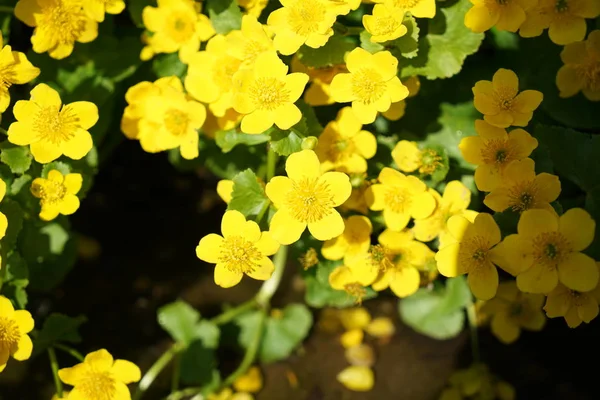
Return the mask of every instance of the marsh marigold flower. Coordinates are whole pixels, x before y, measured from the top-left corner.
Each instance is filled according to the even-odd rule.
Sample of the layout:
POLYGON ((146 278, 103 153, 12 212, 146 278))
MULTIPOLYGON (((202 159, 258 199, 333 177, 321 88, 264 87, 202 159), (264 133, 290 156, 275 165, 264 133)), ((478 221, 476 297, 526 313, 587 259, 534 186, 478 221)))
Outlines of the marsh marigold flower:
POLYGON ((418 170, 419 173, 425 175, 430 175, 443 166, 443 157, 434 149, 430 148, 420 149, 416 142, 401 140, 396 145, 392 151, 392 157, 398 168, 403 172, 414 172, 418 170))
POLYGON ((348 366, 337 375, 337 380, 347 388, 353 391, 361 392, 370 391, 374 385, 374 376, 373 372, 369 367, 363 366, 348 366))
POLYGON ((517 285, 521 291, 531 293, 548 293, 555 289, 559 282, 565 285, 568 289, 584 292, 595 288, 599 279, 599 273, 594 260, 581 252, 589 246, 593 241, 595 229, 595 222, 586 211, 580 208, 572 208, 560 216, 547 210, 541 209, 528 210, 522 213, 518 225, 518 233, 507 236, 496 250, 499 256, 496 260, 499 266, 517 277, 517 285))
POLYGON ((372 54, 361 48, 357 47, 346 56, 346 66, 349 72, 337 74, 333 79, 331 85, 331 95, 335 101, 341 103, 352 102, 352 108, 359 120, 364 124, 374 123, 378 112, 385 112, 390 108, 391 104, 402 100, 408 96, 409 92, 396 75, 397 71, 398 60, 388 51, 384 51, 372 54))
POLYGON ((371 243, 370 237, 372 232, 372 225, 370 221, 367 217, 357 215, 353 215, 344 221, 345 225, 343 233, 339 236, 324 243, 321 252, 324 258, 331 260, 339 260, 344 259, 346 264, 354 258, 368 251, 371 243))
POLYGON ((435 16, 436 10, 435 0, 372 0, 373 3, 382 3, 390 8, 399 8, 409 12, 415 17, 420 18, 432 18, 435 16))
POLYGON ((591 101, 600 101, 600 30, 595 30, 590 33, 587 40, 566 45, 560 55, 564 64, 559 70, 556 77, 556 84, 560 92, 560 97, 565 98, 572 97, 581 91, 586 98, 591 101))
POLYGON ((336 15, 347 15, 350 11, 358 9, 361 4, 361 0, 325 0, 331 9, 332 8, 336 15))
POLYGON ((8 139, 11 143, 22 146, 30 145, 30 149, 36 161, 40 163, 48 163, 55 160, 63 154, 72 159, 78 160, 84 157, 93 148, 93 141, 88 129, 95 125, 99 118, 97 106, 91 102, 81 101, 63 105, 59 95, 56 91, 45 84, 39 84, 31 92, 31 99, 18 101, 12 109, 17 122, 12 123, 8 130, 8 139))
POLYGON ((244 9, 246 13, 245 15, 249 15, 255 18, 259 18, 263 11, 266 7, 269 1, 270 0, 237 0, 238 5, 239 5, 244 9))
POLYGON ((236 111, 244 115, 241 125, 241 130, 245 133, 258 134, 264 132, 275 124, 280 129, 287 130, 299 122, 302 116, 299 108, 293 103, 300 98, 308 81, 308 75, 301 73, 295 73, 287 74, 288 68, 274 52, 267 52, 258 56, 252 69, 238 71, 233 77, 234 93, 233 106, 236 111))
POLYGON ((493 27, 502 31, 516 32, 526 19, 526 11, 537 5, 537 0, 471 0, 473 7, 466 13, 464 21, 465 25, 474 32, 481 33, 487 31, 493 27))
POLYGON ((98 22, 103 22, 105 18, 105 14, 120 14, 124 10, 126 5, 124 0, 85 0, 83 3, 84 9, 90 18, 91 18, 98 22))
POLYGON ((352 269, 344 265, 340 265, 331 272, 328 278, 329 285, 335 290, 344 291, 350 296, 354 298, 357 304, 361 304, 363 298, 366 294, 366 288, 371 282, 363 276, 361 276, 354 274, 352 269))
POLYGON ((199 50, 201 42, 207 40, 215 34, 214 28, 207 16, 200 14, 193 0, 158 0, 158 7, 146 6, 142 14, 144 25, 153 34, 147 38, 148 47, 141 51, 145 57, 160 53, 173 53, 178 51, 180 60, 184 63, 188 62, 190 56, 199 50))
POLYGON ((391 168, 385 167, 380 173, 378 179, 378 183, 371 185, 365 193, 370 209, 374 211, 383 211, 383 216, 387 227, 396 231, 400 231, 406 227, 411 217, 417 219, 421 219, 429 217, 435 209, 436 205, 435 199, 425 184, 415 176, 407 176, 391 168))
POLYGON ((439 272, 446 277, 454 277, 468 273, 467 280, 473 294, 479 300, 489 300, 496 295, 499 281, 498 274, 495 264, 497 264, 497 249, 493 247, 501 241, 501 234, 498 226, 491 215, 486 213, 479 213, 472 222, 463 216, 457 215, 451 217, 447 222, 449 234, 445 244, 438 252, 435 257, 439 272))
POLYGON ((290 55, 295 53, 303 44, 313 48, 318 48, 324 45, 333 34, 332 26, 336 19, 335 7, 326 0, 279 0, 284 6, 271 12, 268 18, 267 23, 275 34, 274 41, 275 48, 283 55, 290 55))
POLYGON ((363 125, 356 117, 353 110, 349 107, 344 107, 338 112, 336 120, 329 122, 319 137, 319 140, 315 150, 322 164, 322 170, 327 171, 333 169, 348 173, 363 173, 367 171, 367 163, 366 159, 370 159, 375 155, 377 148, 377 142, 375 136, 371 133, 362 129, 363 125))
POLYGON ((390 8, 383 4, 376 4, 373 9, 372 15, 363 15, 362 22, 365 28, 371 35, 370 40, 375 43, 379 43, 394 40, 406 34, 408 30, 406 26, 403 23, 405 10, 400 8, 390 8))
POLYGON ((86 43, 93 41, 98 36, 98 24, 85 13, 83 0, 19 0, 15 7, 15 16, 27 25, 35 28, 31 40, 34 52, 39 53, 48 52, 51 58, 60 59, 68 57, 73 51, 75 42, 86 43))
POLYGON ((474 95, 474 104, 476 109, 484 115, 484 120, 490 124, 501 128, 505 128, 509 126, 526 126, 532 118, 533 112, 542 103, 543 95, 541 92, 534 90, 525 90, 519 94, 519 81, 517 76, 513 71, 501 68, 494 75, 492 81, 481 80, 476 83, 472 90, 474 95))
POLYGON ((130 400, 131 396, 127 385, 141 380, 141 370, 132 362, 120 359, 114 360, 111 354, 105 348, 97 351, 87 354, 83 362, 72 367, 60 369, 58 373, 60 380, 66 384, 73 386, 69 394, 68 399, 88 399, 123 400, 130 400))
POLYGON ((5 112, 10 103, 10 99, 9 88, 14 84, 25 84, 36 78, 40 74, 40 70, 31 64, 24 53, 13 51, 10 45, 4 45, 2 34, 0 31, 0 113, 5 112))
POLYGON ((477 165, 474 177, 477 188, 482 191, 490 192, 503 181, 505 168, 513 161, 527 158, 538 145, 538 141, 523 129, 515 129, 507 133, 505 129, 495 127, 482 120, 475 120, 475 129, 478 135, 463 138, 459 144, 462 155, 467 162, 477 165))
POLYGON ((597 18, 600 14, 600 3, 596 0, 539 0, 537 6, 527 10, 527 16, 525 21, 521 26, 519 32, 520 36, 528 38, 538 36, 542 34, 543 30, 549 29, 548 34, 552 42, 559 45, 564 45, 583 40, 585 36, 587 28, 585 18, 597 18))
POLYGON ((273 262, 267 257, 276 253, 279 248, 279 244, 273 238, 269 232, 261 232, 257 223, 253 221, 247 221, 243 214, 234 210, 225 211, 221 224, 222 236, 217 234, 209 234, 201 239, 196 249, 197 257, 206 262, 216 264, 214 275, 215 284, 227 288, 237 285, 245 274, 256 280, 267 280, 272 274, 274 270, 273 262))
POLYGON ((39 215, 42 220, 47 221, 54 220, 59 214, 66 215, 71 215, 79 208, 80 202, 77 194, 82 186, 82 175, 77 173, 71 173, 63 176, 61 172, 54 169, 48 172, 47 178, 35 178, 31 185, 31 193, 40 200, 41 211, 39 215))
POLYGON ((263 379, 262 374, 259 367, 255 366, 251 366, 246 373, 240 376, 233 382, 233 386, 236 391, 241 392, 255 393, 261 390, 263 385, 263 379))
POLYGON ((289 156, 286 162, 287 177, 279 176, 273 178, 266 184, 266 194, 278 209, 270 221, 270 231, 276 240, 285 245, 295 243, 307 227, 311 234, 318 240, 325 241, 336 237, 343 233, 345 228, 342 216, 333 208, 342 204, 349 197, 351 190, 350 180, 346 174, 339 172, 330 172, 322 173, 317 155, 312 150, 303 150, 289 156))
POLYGON ((266 52, 273 52, 275 49, 271 36, 260 22, 254 17, 250 15, 245 15, 242 17, 241 30, 231 31, 226 37, 226 49, 229 54, 235 58, 241 61, 240 68, 251 68, 259 55, 266 52))
MULTIPOLYGON (((8 225, 8 221, 6 216, 1 212, 0 213, 0 239, 2 239, 5 235, 8 225)), ((6 194, 6 184, 1 178, 0 180, 0 202, 3 200, 6 194)), ((1 256, 0 258, 0 263, 1 261, 1 256)))
POLYGON ((15 310, 10 300, 4 296, 0 296, 0 373, 6 368, 9 357, 19 361, 27 360, 31 356, 33 345, 28 333, 32 331, 34 327, 34 321, 29 312, 25 310, 15 310))
POLYGON ((321 68, 308 67, 301 63, 297 55, 294 55, 291 62, 291 68, 292 72, 299 72, 306 73, 309 77, 310 84, 303 97, 304 101, 309 105, 314 106, 319 106, 335 104, 335 100, 331 97, 331 83, 334 77, 340 73, 347 73, 348 71, 344 64, 321 68))
POLYGON ((542 306, 545 300, 542 294, 521 293, 518 289, 514 280, 499 283, 498 292, 494 298, 484 303, 480 312, 491 316, 491 331, 499 340, 506 344, 514 343, 520 335, 522 329, 533 331, 540 331, 544 327, 546 320, 545 316, 542 310, 542 306))

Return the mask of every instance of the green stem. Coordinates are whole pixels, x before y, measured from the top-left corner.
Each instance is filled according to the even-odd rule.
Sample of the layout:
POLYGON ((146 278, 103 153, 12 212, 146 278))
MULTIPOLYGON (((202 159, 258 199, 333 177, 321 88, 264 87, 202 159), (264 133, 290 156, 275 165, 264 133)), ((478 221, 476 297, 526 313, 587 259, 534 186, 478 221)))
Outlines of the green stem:
POLYGON ((139 383, 136 391, 133 397, 133 400, 139 400, 152 384, 164 369, 173 359, 176 355, 184 349, 184 346, 178 343, 176 343, 158 359, 143 376, 139 383))
POLYGON ((85 361, 84 360, 84 356, 76 350, 68 346, 58 343, 57 343, 53 345, 53 347, 62 351, 70 355, 74 358, 81 362, 85 361))
POLYGON ((126 69, 118 75, 111 80, 115 83, 118 83, 126 79, 131 76, 136 72, 137 68, 136 66, 130 66, 130 67, 126 69))
POLYGON ((179 353, 175 355, 173 363, 173 371, 171 383, 171 392, 176 392, 179 388, 180 377, 181 369, 181 354, 179 353))
POLYGON ((9 13, 13 14, 12 13, 14 12, 14 8, 13 7, 5 6, 0 6, 0 12, 9 13))
POLYGON ((269 148, 267 156, 267 173, 266 180, 267 182, 271 180, 275 175, 275 172, 278 156, 271 148, 269 148))
POLYGON ((219 315, 209 321, 217 325, 222 325, 227 323, 234 319, 239 315, 243 313, 256 307, 257 303, 255 299, 250 300, 245 302, 235 307, 230 309, 219 315))
POLYGON ((0 133, 6 136, 8 136, 8 131, 3 128, 0 127, 0 133))
POLYGON ((360 35, 364 30, 364 28, 362 27, 349 27, 342 24, 338 22, 334 22, 333 29, 338 33, 344 36, 360 35))
POLYGON ((256 301, 261 307, 266 309, 268 306, 272 297, 279 286, 284 272, 287 260, 288 246, 281 246, 275 255, 273 261, 275 269, 271 277, 266 281, 264 283, 255 297, 256 301))
POLYGON ((58 375, 59 366, 57 360, 55 351, 53 347, 48 347, 48 354, 51 368, 54 380, 55 387, 56 389, 56 393, 59 399, 62 399, 63 395, 63 388, 62 383, 58 375))
POLYGON ((199 394, 203 389, 204 388, 198 387, 188 387, 190 388, 183 389, 179 391, 172 393, 167 397, 167 400, 179 400, 193 396, 194 400, 204 400, 204 397, 199 394))
POLYGON ((470 305, 469 303, 467 307, 467 314, 470 330, 470 336, 472 351, 472 359, 474 364, 480 363, 481 360, 480 355, 479 339, 478 335, 477 314, 475 304, 471 298, 470 305))
POLYGON ((256 218, 256 223, 259 224, 262 220, 264 216, 267 212, 270 206, 271 202, 267 200, 266 200, 263 205, 256 218))

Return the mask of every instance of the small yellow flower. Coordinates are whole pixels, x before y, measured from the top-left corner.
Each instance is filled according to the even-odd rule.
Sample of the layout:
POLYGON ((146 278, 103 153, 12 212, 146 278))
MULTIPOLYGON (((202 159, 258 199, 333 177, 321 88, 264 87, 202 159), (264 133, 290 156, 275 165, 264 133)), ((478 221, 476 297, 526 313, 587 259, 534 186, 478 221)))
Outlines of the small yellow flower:
POLYGON ((597 18, 600 14, 600 3, 596 0, 539 0, 537 6, 528 10, 526 20, 520 27, 519 34, 523 37, 527 38, 541 35, 544 29, 549 29, 548 33, 552 42, 559 45, 564 45, 583 40, 585 36, 587 28, 585 18, 597 18))
POLYGON ((337 375, 337 380, 350 390, 361 392, 370 391, 374 385, 374 376, 373 372, 369 367, 361 366, 350 366, 347 367, 337 375))
POLYGON ((354 274, 353 270, 344 265, 342 265, 335 268, 330 274, 328 278, 329 285, 335 290, 344 291, 351 297, 355 299, 356 303, 360 305, 364 296, 366 295, 366 288, 373 280, 365 279, 365 275, 358 275, 354 274))
POLYGON ((233 192, 234 182, 231 180, 220 180, 217 184, 216 191, 220 198, 227 204, 231 201, 233 192))
POLYGON ((205 122, 202 128, 202 132, 207 137, 214 140, 215 136, 218 131, 225 131, 233 129, 238 127, 244 115, 239 114, 232 108, 226 111, 225 115, 221 117, 216 117, 208 108, 207 113, 207 117, 205 122))
POLYGON ((384 317, 379 317, 372 320, 365 330, 369 335, 378 338, 389 338, 394 335, 396 329, 393 322, 390 318, 384 317))
MULTIPOLYGON (((8 225, 8 221, 6 216, 1 212, 0 213, 0 239, 1 239, 5 236, 8 225)), ((0 202, 3 200, 6 194, 6 184, 1 178, 0 180, 0 202)), ((1 261, 1 256, 0 258, 0 263, 1 261)))
POLYGON ((538 141, 527 132, 522 129, 515 129, 507 133, 505 129, 493 126, 483 120, 475 120, 475 129, 478 135, 463 138, 459 144, 462 155, 467 162, 477 165, 474 177, 477 188, 482 191, 490 192, 503 181, 505 168, 513 161, 527 158, 538 145, 538 141))
POLYGON ((501 241, 500 229, 490 214, 480 212, 471 223, 465 216, 456 215, 451 217, 447 223, 449 234, 445 244, 435 256, 439 272, 446 277, 454 277, 468 273, 468 283, 474 296, 481 300, 488 300, 496 296, 499 280, 496 267, 498 255, 495 246, 501 241))
POLYGON ((35 28, 31 40, 34 52, 39 53, 49 52, 50 57, 57 59, 63 59, 69 56, 73 51, 75 42, 86 43, 93 41, 98 36, 98 23, 86 15, 83 6, 84 1, 80 0, 18 0, 14 12, 16 17, 27 25, 35 28))
POLYGON ((470 0, 473 6, 466 14, 464 20, 465 26, 477 33, 481 33, 487 31, 493 27, 502 31, 516 32, 526 19, 526 11, 537 5, 537 0, 470 0))
POLYGON ((97 351, 87 354, 83 362, 72 367, 60 369, 58 374, 61 381, 73 387, 68 396, 69 399, 92 399, 115 400, 129 400, 131 396, 127 385, 141 380, 141 370, 132 362, 120 359, 114 360, 111 354, 105 348, 97 351))
POLYGON ((8 139, 11 143, 22 146, 30 145, 30 149, 36 161, 40 163, 48 163, 55 160, 63 154, 72 159, 78 160, 84 157, 93 147, 92 137, 88 131, 98 120, 98 109, 94 103, 82 101, 63 106, 59 95, 56 91, 45 84, 39 84, 31 92, 31 99, 18 101, 12 109, 17 122, 12 123, 8 130, 8 139))
POLYGON ((483 304, 481 311, 483 314, 491 316, 491 331, 499 340, 506 344, 514 343, 520 335, 521 329, 533 331, 541 331, 545 324, 546 319, 542 310, 542 306, 544 302, 544 296, 540 294, 521 293, 518 289, 515 282, 513 280, 499 283, 498 291, 496 297, 483 304))
POLYGON ((379 43, 394 40, 406 34, 408 30, 406 26, 403 23, 405 10, 400 8, 390 8, 383 4, 377 4, 373 7, 372 15, 363 15, 362 22, 365 28, 371 35, 370 40, 375 43, 379 43))
POLYGON ((356 215, 352 215, 345 222, 344 232, 336 238, 329 240, 324 243, 321 251, 324 258, 331 260, 338 260, 343 259, 346 264, 350 263, 352 259, 368 251, 371 243, 370 237, 372 232, 372 225, 370 221, 367 217, 356 215))
POLYGON ((365 181, 358 187, 353 188, 351 192, 350 196, 342 205, 339 209, 346 211, 355 211, 359 213, 364 215, 368 214, 369 210, 365 194, 369 187, 371 183, 365 181))
POLYGON ((340 338, 340 342, 344 348, 348 349, 359 345, 362 343, 364 336, 364 331, 361 329, 356 328, 356 329, 349 330, 343 333, 340 338))
POLYGON ((362 329, 366 328, 371 321, 371 316, 368 311, 368 310, 363 307, 353 307, 339 310, 339 318, 345 330, 362 329))
POLYGON ((124 10, 126 5, 124 0, 85 0, 83 4, 84 9, 89 17, 98 22, 103 22, 105 18, 105 13, 114 15, 119 14, 124 10))
POLYGON ((295 73, 287 74, 288 68, 274 52, 267 52, 258 56, 252 69, 238 71, 233 77, 234 91, 233 106, 236 111, 244 115, 241 125, 241 130, 245 133, 258 134, 264 132, 275 124, 282 130, 287 130, 299 122, 302 116, 298 107, 293 103, 300 98, 308 81, 308 75, 301 73, 295 73))
POLYGON ((255 393, 261 390, 263 383, 263 378, 259 367, 253 366, 244 374, 236 379, 233 383, 234 389, 239 392, 244 392, 255 393))
POLYGON ((359 120, 364 124, 374 123, 378 112, 388 111, 392 103, 398 102, 407 97, 409 93, 407 87, 403 85, 397 75, 398 60, 388 51, 384 51, 372 54, 361 48, 357 47, 346 56, 346 66, 350 73, 338 73, 333 79, 331 85, 331 95, 336 102, 343 103, 352 102, 352 108, 359 120))
POLYGON ((255 18, 259 18, 262 12, 266 7, 269 1, 270 0, 237 0, 238 4, 245 9, 247 15, 253 16, 255 18))
POLYGON ((351 185, 347 175, 340 172, 327 172, 322 174, 317 156, 312 150, 303 150, 289 156, 286 162, 286 170, 288 177, 279 176, 272 179, 266 184, 266 194, 276 207, 277 211, 270 221, 270 231, 275 239, 285 245, 295 243, 307 227, 310 232, 317 240, 324 241, 334 238, 342 234, 345 228, 342 216, 333 208, 342 204, 349 197, 351 190, 351 185))
POLYGON ((327 0, 280 0, 282 7, 270 13, 267 22, 268 26, 272 29, 275 34, 274 41, 275 48, 283 55, 290 55, 295 53, 303 44, 313 48, 318 48, 324 45, 333 34, 332 26, 336 19, 335 7, 331 6, 327 0))
POLYGON ((475 211, 467 210, 471 200, 471 192, 461 181, 455 180, 447 183, 442 196, 433 190, 430 190, 436 200, 436 209, 430 217, 424 219, 416 220, 412 230, 417 240, 424 242, 428 242, 439 236, 439 245, 440 249, 445 243, 449 232, 447 228, 447 222, 449 218, 455 215, 460 215, 465 217, 472 222, 477 214, 475 211))
POLYGON ((408 12, 415 17, 420 18, 432 18, 435 16, 436 10, 435 0, 372 0, 373 3, 382 3, 390 8, 399 8, 404 10, 408 12))
POLYGON ((322 164, 322 169, 326 171, 334 169, 340 171, 348 173, 363 173, 367 171, 367 163, 366 159, 370 159, 375 155, 377 148, 377 142, 375 136, 371 133, 362 129, 363 125, 356 117, 351 107, 344 107, 338 112, 336 120, 329 122, 319 137, 319 140, 315 150, 322 164))
POLYGON ((335 65, 330 67, 320 68, 307 67, 301 63, 296 54, 292 59, 291 66, 292 72, 299 72, 306 73, 309 77, 310 84, 303 97, 304 101, 311 106, 320 106, 334 104, 335 102, 331 95, 331 83, 334 77, 340 73, 347 73, 348 71, 345 65, 335 65))
POLYGON ((401 140, 396 145, 392 151, 392 157, 400 170, 403 172, 414 172, 418 170, 419 173, 425 175, 430 175, 443 166, 442 161, 443 159, 436 150, 428 148, 423 150, 420 149, 416 142, 401 140))
POLYGON ((79 208, 80 202, 78 197, 76 196, 82 186, 82 175, 77 173, 71 173, 64 176, 57 169, 49 171, 47 179, 43 178, 36 178, 31 185, 31 193, 40 200, 41 211, 39 217, 46 222, 55 219, 59 214, 66 215, 71 215, 79 208))
POLYGON ((269 232, 261 232, 257 223, 253 221, 246 221, 244 215, 234 210, 225 211, 221 224, 222 236, 215 234, 209 234, 201 239, 196 249, 197 257, 206 262, 216 264, 214 278, 216 284, 225 288, 233 287, 240 282, 244 274, 258 280, 267 280, 272 274, 274 270, 273 262, 267 257, 276 253, 280 245, 275 241, 269 232))
POLYGON ((319 263, 319 259, 317 251, 313 248, 311 247, 304 253, 301 256, 298 260, 302 267, 306 270, 318 264, 319 263))
POLYGON ((526 126, 532 118, 533 112, 539 106, 543 99, 543 94, 535 90, 525 90, 519 94, 519 81, 517 76, 513 71, 501 68, 494 75, 492 81, 481 80, 476 83, 472 90, 474 95, 474 104, 476 109, 484 115, 484 120, 490 124, 501 128, 505 128, 509 126, 526 126))
POLYGON ((0 296, 0 373, 6 368, 9 357, 13 357, 15 360, 22 361, 29 359, 33 346, 31 339, 27 334, 33 330, 34 326, 34 321, 29 312, 25 310, 15 310, 10 300, 4 296, 0 296))
POLYGON ((559 282, 563 284, 569 289, 582 292, 589 291, 595 288, 599 279, 599 273, 594 260, 581 252, 592 243, 595 231, 595 222, 586 211, 580 208, 572 208, 559 217, 555 213, 542 209, 529 210, 522 213, 518 225, 518 233, 507 236, 497 248, 498 255, 497 262, 499 266, 517 277, 517 285, 521 291, 531 293, 548 293, 555 289, 559 282))
POLYGON ((33 80, 40 74, 40 70, 31 64, 24 53, 13 51, 10 45, 4 45, 2 34, 0 31, 0 113, 5 112, 10 103, 10 97, 9 88, 14 84, 25 84, 33 80))
POLYGON ((235 58, 241 61, 240 68, 251 68, 259 55, 266 52, 273 52, 275 49, 271 36, 267 31, 265 26, 258 22, 256 18, 250 15, 244 15, 242 18, 241 29, 230 32, 227 36, 226 51, 235 58))
POLYGON ((560 92, 560 97, 565 98, 572 97, 581 91, 586 98, 591 101, 600 101, 600 30, 595 30, 590 33, 587 40, 566 45, 562 51, 560 56, 564 64, 559 70, 556 77, 556 84, 560 92))
POLYGON ((429 217, 434 211, 436 207, 436 201, 434 197, 423 182, 414 176, 407 176, 391 168, 385 167, 380 173, 378 179, 379 183, 374 184, 369 187, 365 194, 370 209, 376 211, 383 211, 384 220, 388 228, 395 231, 401 231, 407 226, 409 221, 412 217, 416 219, 421 219, 429 217))
POLYGON ((154 33, 146 39, 148 46, 142 51, 151 54, 179 52, 179 58, 183 63, 187 63, 189 59, 200 47, 200 43, 207 40, 216 33, 208 17, 198 12, 194 1, 190 0, 173 1, 169 0, 158 0, 158 7, 146 6, 142 14, 144 24, 148 31, 154 33))

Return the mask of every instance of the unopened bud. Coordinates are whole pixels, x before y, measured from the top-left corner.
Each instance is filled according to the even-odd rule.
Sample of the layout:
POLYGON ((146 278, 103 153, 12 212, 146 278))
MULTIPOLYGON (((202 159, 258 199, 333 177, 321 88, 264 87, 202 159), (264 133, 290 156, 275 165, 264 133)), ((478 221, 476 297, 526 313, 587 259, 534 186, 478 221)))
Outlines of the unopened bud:
POLYGON ((312 150, 317 146, 318 142, 318 138, 314 136, 310 136, 303 139, 301 146, 303 150, 312 150))

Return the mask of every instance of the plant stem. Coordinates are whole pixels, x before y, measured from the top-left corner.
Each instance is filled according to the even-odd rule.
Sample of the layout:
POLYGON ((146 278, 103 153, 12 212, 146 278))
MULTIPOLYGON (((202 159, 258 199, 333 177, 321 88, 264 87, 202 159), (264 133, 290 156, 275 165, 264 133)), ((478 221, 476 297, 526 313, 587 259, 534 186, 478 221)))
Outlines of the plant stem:
POLYGON ((0 133, 6 136, 8 136, 8 131, 5 129, 0 127, 0 133))
POLYGON ((470 302, 467 307, 467 314, 470 330, 470 336, 472 352, 472 359, 474 364, 480 363, 480 353, 478 332, 477 319, 477 312, 472 298, 470 302))
POLYGON ((256 300, 254 298, 226 311, 223 313, 211 319, 210 322, 211 322, 217 325, 222 325, 227 323, 234 319, 239 315, 257 306, 256 300))
POLYGON ((13 14, 12 13, 14 12, 14 8, 13 7, 5 6, 0 6, 0 12, 9 13, 13 14))
POLYGON ((267 182, 271 180, 275 175, 275 171, 278 157, 277 153, 276 153, 269 147, 268 153, 267 156, 267 173, 266 180, 267 182))
POLYGON ((266 200, 263 206, 259 212, 256 218, 256 223, 259 224, 268 210, 270 206, 271 202, 268 200, 266 200))
POLYGON ((57 343, 53 345, 53 347, 62 351, 70 355, 74 358, 81 362, 85 361, 84 360, 84 356, 76 350, 68 346, 58 343, 57 343))
POLYGON ((179 388, 180 377, 181 369, 181 354, 179 353, 175 355, 173 362, 174 365, 171 383, 171 392, 176 392, 179 388))
POLYGON ((273 295, 279 286, 284 272, 287 260, 288 246, 281 246, 275 255, 273 260, 275 267, 275 269, 271 277, 266 281, 264 283, 255 297, 257 303, 263 308, 267 308, 273 295))
POLYGON ((140 381, 137 389, 133 397, 133 400, 137 400, 141 399, 143 395, 168 364, 172 361, 175 356, 184 349, 183 345, 178 343, 174 343, 172 347, 161 356, 146 372, 140 381))
POLYGON ((63 398, 63 388, 62 383, 58 375, 59 366, 57 360, 55 351, 53 347, 49 347, 47 351, 49 356, 50 364, 54 380, 56 391, 58 398, 63 398))

